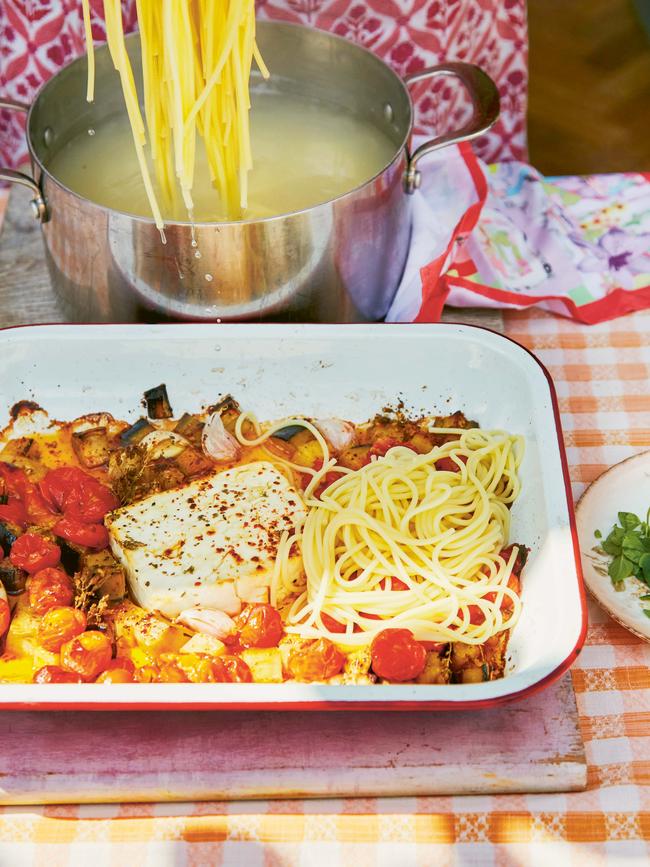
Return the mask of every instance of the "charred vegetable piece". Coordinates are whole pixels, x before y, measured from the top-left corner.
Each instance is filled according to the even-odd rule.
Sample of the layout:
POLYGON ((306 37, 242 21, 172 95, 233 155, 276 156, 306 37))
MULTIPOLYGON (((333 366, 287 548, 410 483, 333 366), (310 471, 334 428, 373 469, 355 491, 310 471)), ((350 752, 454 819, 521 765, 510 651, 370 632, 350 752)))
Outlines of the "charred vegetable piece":
POLYGON ((97 552, 89 552, 84 554, 81 560, 81 579, 85 586, 94 587, 99 591, 100 595, 108 595, 111 601, 120 601, 126 596, 126 583, 124 570, 108 549, 97 552))
POLYGON ((25 591, 26 587, 27 573, 23 570, 13 565, 9 559, 6 558, 0 562, 0 580, 3 585, 8 595, 20 595, 25 591))
POLYGON ((72 436, 72 446, 78 458, 82 465, 88 468, 96 468, 106 464, 110 456, 110 448, 108 434, 105 427, 98 427, 81 432, 74 433, 72 436))
POLYGON ((453 642, 450 661, 453 683, 474 683, 490 680, 490 670, 485 658, 483 645, 472 645, 459 642, 453 642))
POLYGON ((155 429, 147 419, 141 417, 130 427, 121 433, 120 438, 122 445, 134 445, 140 442, 144 437, 155 429))
POLYGON ((215 412, 219 412, 222 416, 226 411, 233 411, 238 414, 242 411, 239 404, 229 393, 214 405, 209 406, 206 411, 209 415, 215 412))
POLYGON ((214 468, 214 462, 196 448, 189 446, 180 453, 174 460, 174 464, 186 477, 191 478, 208 472, 214 468))
POLYGON ((343 466, 352 470, 358 470, 366 464, 371 447, 370 445, 354 446, 343 451, 339 457, 339 463, 343 466))
POLYGON ((450 648, 448 644, 442 650, 429 650, 426 655, 425 666, 420 675, 416 678, 416 682, 422 684, 446 684, 450 682, 451 675, 450 670, 450 648))
MULTIPOLYGON (((2 449, 2 459, 7 462, 11 462, 18 458, 30 456, 30 452, 35 444, 34 439, 27 437, 21 437, 9 441, 6 446, 2 449)), ((37 446, 33 451, 38 452, 37 446)), ((36 457, 39 455, 31 455, 31 457, 36 457)))
POLYGON ((169 401, 165 384, 160 385, 148 390, 144 394, 144 398, 146 402, 148 419, 167 419, 173 417, 173 412, 169 401))
POLYGON ((290 440, 299 433, 306 430, 302 425, 288 425, 278 430, 273 433, 273 437, 288 441, 290 440))
POLYGON ((73 575, 80 570, 81 564, 81 553, 82 549, 78 546, 74 545, 59 537, 54 540, 61 550, 61 564, 68 575, 73 575))
POLYGON ((174 432, 182 436, 194 446, 201 447, 201 439, 203 427, 203 422, 191 414, 185 413, 179 420, 175 426, 174 432))
POLYGON ((6 557, 8 556, 12 546, 16 540, 22 533, 21 528, 7 521, 0 521, 0 545, 6 557))
POLYGON ((461 411, 457 411, 450 416, 440 416, 435 418, 432 425, 433 427, 444 428, 470 429, 479 427, 477 422, 467 419, 465 415, 461 411))

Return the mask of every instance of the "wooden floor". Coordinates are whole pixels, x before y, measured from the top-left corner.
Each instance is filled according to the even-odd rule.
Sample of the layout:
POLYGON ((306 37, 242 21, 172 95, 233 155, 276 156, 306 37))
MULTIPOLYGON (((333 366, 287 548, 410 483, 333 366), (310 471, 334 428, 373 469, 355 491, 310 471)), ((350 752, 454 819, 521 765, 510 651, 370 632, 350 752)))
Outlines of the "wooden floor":
MULTIPOLYGON (((530 162, 547 175, 634 170, 650 171, 650 40, 641 24, 632 0, 528 0, 530 52, 529 123, 530 162)), ((641 4, 650 0, 636 0, 641 4)))

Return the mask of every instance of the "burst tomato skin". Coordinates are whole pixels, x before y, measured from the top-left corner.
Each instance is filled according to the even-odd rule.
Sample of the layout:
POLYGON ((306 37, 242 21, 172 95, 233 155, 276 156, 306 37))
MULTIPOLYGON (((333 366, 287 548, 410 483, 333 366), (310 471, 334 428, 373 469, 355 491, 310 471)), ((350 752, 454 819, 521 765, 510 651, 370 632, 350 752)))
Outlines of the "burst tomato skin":
POLYGON ((229 681, 235 683, 248 683, 253 681, 252 673, 248 665, 240 657, 228 655, 224 655, 219 658, 228 676, 229 681))
POLYGON ((324 627, 331 633, 336 633, 341 634, 346 632, 346 626, 331 616, 324 612, 321 612, 321 621, 324 627))
POLYGON ((27 523, 28 519, 26 510, 22 501, 10 497, 6 504, 0 504, 0 521, 5 521, 15 525, 23 529, 27 523))
POLYGON ((9 604, 6 599, 0 599, 0 639, 6 633, 9 627, 11 618, 11 612, 9 604))
POLYGON ((98 631, 86 631, 61 646, 61 667, 80 676, 85 681, 93 681, 110 665, 112 654, 112 648, 110 638, 98 631))
POLYGON ((70 607, 74 599, 74 591, 71 579, 59 568, 49 567, 38 571, 28 581, 28 593, 30 605, 36 614, 43 615, 51 609, 62 607, 70 607))
POLYGON ((390 681, 401 682, 412 680, 420 674, 424 668, 426 659, 426 650, 414 637, 410 630, 390 628, 384 630, 376 635, 371 646, 372 668, 375 674, 390 681))
POLYGON ((246 606, 235 619, 236 628, 235 639, 241 648, 268 648, 277 646, 284 633, 283 625, 279 612, 269 604, 259 603, 254 603, 246 606))
POLYGON ((59 547, 49 540, 35 533, 28 532, 18 537, 12 546, 9 557, 12 564, 24 570, 31 575, 43 569, 56 566, 60 561, 61 552, 59 547))
POLYGON ((435 470, 453 472, 459 472, 460 470, 457 460, 466 465, 468 459, 466 455, 456 455, 456 460, 449 456, 438 459, 435 463, 435 470))
POLYGON ((45 666, 36 671, 33 677, 33 683, 82 683, 83 679, 74 672, 68 671, 56 665, 45 666))
POLYGON ((108 532, 103 524, 98 524, 86 523, 75 518, 66 515, 62 518, 54 525, 53 530, 57 535, 69 542, 97 550, 105 549, 109 543, 109 537, 108 532))
POLYGON ((308 682, 326 680, 340 673, 345 663, 345 656, 332 642, 325 638, 315 640, 293 652, 289 658, 287 667, 292 677, 299 681, 308 682))
POLYGON ((107 513, 119 505, 118 500, 110 490, 93 476, 76 467, 60 467, 49 471, 40 483, 40 490, 46 500, 59 511, 79 521, 87 523, 100 523, 107 513))

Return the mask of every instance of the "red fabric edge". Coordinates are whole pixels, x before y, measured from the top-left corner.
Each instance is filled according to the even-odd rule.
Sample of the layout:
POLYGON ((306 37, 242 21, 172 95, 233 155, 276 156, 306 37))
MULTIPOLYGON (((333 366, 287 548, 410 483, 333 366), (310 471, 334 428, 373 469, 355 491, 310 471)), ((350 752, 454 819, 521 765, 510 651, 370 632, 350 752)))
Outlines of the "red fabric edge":
POLYGON ((487 181, 469 142, 459 144, 459 150, 474 184, 478 200, 471 205, 462 216, 453 231, 449 244, 442 254, 420 270, 422 285, 422 301, 415 322, 435 322, 440 320, 443 308, 450 289, 441 273, 444 264, 459 236, 471 233, 477 224, 486 201, 488 190, 487 181))
POLYGON ((532 296, 515 293, 476 283, 461 277, 448 277, 444 275, 439 282, 444 285, 437 289, 438 297, 446 300, 453 285, 466 289, 480 296, 525 308, 537 305, 544 301, 553 301, 563 305, 572 319, 583 324, 590 325, 608 321, 633 312, 648 308, 650 304, 650 285, 635 290, 615 289, 603 298, 584 305, 578 305, 569 297, 553 295, 532 296))

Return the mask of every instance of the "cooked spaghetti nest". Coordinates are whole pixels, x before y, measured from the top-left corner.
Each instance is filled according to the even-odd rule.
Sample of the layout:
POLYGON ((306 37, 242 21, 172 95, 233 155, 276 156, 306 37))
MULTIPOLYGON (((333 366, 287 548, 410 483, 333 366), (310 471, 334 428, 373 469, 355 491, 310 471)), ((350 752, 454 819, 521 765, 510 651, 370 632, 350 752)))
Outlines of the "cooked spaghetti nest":
POLYGON ((423 455, 399 445, 355 472, 338 466, 320 432, 305 418, 286 419, 262 431, 254 416, 247 414, 240 418, 235 432, 240 442, 257 446, 286 424, 304 424, 318 440, 323 451, 323 467, 312 471, 283 460, 285 467, 313 475, 304 494, 309 511, 303 527, 291 535, 285 532, 280 541, 271 590, 271 603, 298 594, 287 613, 287 631, 305 637, 324 637, 351 646, 367 645, 378 632, 388 628, 409 628, 418 640, 440 642, 458 641, 478 645, 515 624, 521 612, 521 599, 508 584, 518 551, 514 547, 507 560, 500 553, 508 544, 511 505, 521 490, 517 471, 523 455, 523 438, 503 432, 478 429, 430 428, 430 432, 457 437, 423 455), (300 587, 289 580, 288 560, 294 544, 300 547, 307 586, 300 587), (334 468, 344 474, 316 499, 312 495, 323 476, 334 468), (344 634, 329 631, 321 615, 326 614, 345 628, 344 634), (457 471, 437 469, 435 463, 446 456, 456 464, 457 471), (242 436, 243 422, 252 422, 256 435, 252 440, 242 436), (482 613, 482 623, 472 623, 472 605, 482 613), (390 589, 394 577, 409 589, 390 589))

